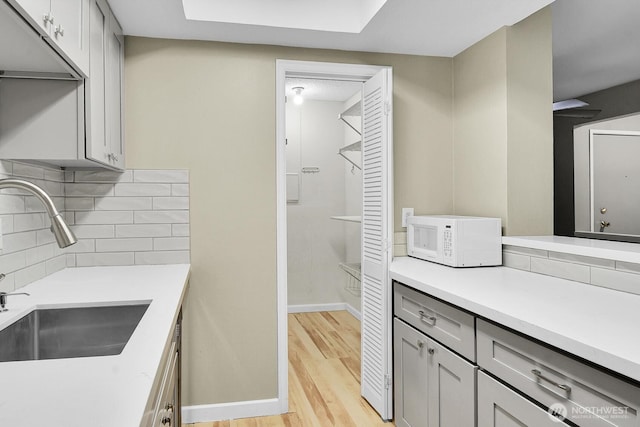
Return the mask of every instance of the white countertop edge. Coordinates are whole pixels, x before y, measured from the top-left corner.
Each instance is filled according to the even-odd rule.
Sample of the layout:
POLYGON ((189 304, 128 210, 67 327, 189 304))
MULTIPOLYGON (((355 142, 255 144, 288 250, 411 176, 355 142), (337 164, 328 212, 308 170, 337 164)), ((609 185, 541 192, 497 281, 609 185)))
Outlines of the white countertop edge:
MULTIPOLYGON (((565 282, 573 286, 582 284, 566 280, 503 267, 484 267, 476 269, 456 269, 406 257, 394 258, 390 271, 391 278, 406 285, 466 310, 486 319, 499 324, 591 362, 636 381, 640 383, 640 356, 635 360, 631 360, 601 346, 587 344, 571 335, 561 333, 551 328, 542 326, 535 320, 539 317, 549 321, 549 316, 518 316, 505 312, 509 310, 515 311, 519 309, 507 304, 501 310, 499 301, 492 307, 460 294, 443 288, 446 284, 429 284, 416 274, 417 270, 411 267, 410 263, 426 263, 438 269, 451 269, 444 274, 467 279, 476 272, 486 276, 477 285, 482 286, 489 280, 494 281, 501 276, 498 272, 508 270, 507 275, 522 278, 533 276, 528 279, 539 280, 554 285, 561 285, 565 282)), ((603 288, 593 287, 594 294, 617 292, 603 288)), ((581 323, 582 333, 592 328, 581 323)), ((627 298, 629 294, 618 292, 620 298, 627 298)), ((504 292, 504 284, 498 284, 497 288, 504 292)), ((634 325, 627 325, 631 332, 636 329, 634 325)), ((518 292, 518 285, 514 284, 514 291, 518 292)), ((536 301, 531 301, 530 305, 535 307, 536 301)), ((562 316, 566 316, 566 311, 562 316)))
POLYGON ((577 255, 634 263, 640 263, 640 244, 633 243, 601 240, 562 236, 504 236, 502 240, 503 245, 507 245, 572 254, 577 255))

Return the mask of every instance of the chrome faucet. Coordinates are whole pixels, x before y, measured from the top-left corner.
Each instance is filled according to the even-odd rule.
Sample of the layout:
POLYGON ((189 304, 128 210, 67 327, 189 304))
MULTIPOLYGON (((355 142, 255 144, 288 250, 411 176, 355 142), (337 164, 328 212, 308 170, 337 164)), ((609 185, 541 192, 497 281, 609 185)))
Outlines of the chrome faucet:
POLYGON ((51 198, 42 188, 26 180, 7 178, 9 179, 0 179, 0 189, 9 188, 14 188, 24 190, 36 196, 44 205, 51 220, 51 230, 54 234, 58 245, 62 248, 69 246, 77 242, 77 238, 63 219, 61 215, 57 210, 51 198))

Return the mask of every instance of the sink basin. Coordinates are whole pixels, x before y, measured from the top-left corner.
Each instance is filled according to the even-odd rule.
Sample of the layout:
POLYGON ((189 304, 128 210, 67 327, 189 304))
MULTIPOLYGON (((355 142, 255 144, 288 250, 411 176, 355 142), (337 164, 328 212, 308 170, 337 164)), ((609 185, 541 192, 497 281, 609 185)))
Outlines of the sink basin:
POLYGON ((149 305, 145 304, 62 308, 37 309, 0 331, 0 362, 84 357, 116 355, 122 352, 149 305))

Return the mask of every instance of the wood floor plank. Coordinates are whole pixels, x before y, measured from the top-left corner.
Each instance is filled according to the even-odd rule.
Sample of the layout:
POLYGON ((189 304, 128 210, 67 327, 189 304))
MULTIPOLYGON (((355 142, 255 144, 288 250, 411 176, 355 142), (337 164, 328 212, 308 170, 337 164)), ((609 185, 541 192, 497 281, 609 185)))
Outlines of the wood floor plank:
POLYGON ((361 342, 360 321, 346 311, 334 311, 315 313, 297 313, 288 315, 289 368, 289 413, 270 417, 259 417, 209 423, 191 424, 191 427, 393 427, 394 423, 385 423, 360 395, 360 350, 361 342))

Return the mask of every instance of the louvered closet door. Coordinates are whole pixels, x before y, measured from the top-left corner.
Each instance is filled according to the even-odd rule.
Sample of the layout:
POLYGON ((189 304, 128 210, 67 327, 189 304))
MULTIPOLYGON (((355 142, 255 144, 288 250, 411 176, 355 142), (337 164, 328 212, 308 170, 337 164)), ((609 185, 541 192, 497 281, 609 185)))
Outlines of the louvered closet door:
POLYGON ((362 345, 361 394, 379 413, 383 419, 391 419, 392 395, 390 376, 392 371, 391 346, 391 292, 388 268, 391 257, 392 215, 392 201, 391 92, 391 69, 384 69, 364 84, 363 93, 363 169, 362 256, 362 345))

